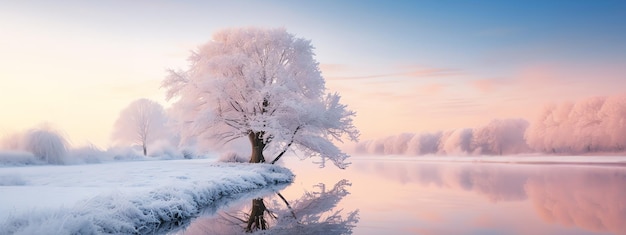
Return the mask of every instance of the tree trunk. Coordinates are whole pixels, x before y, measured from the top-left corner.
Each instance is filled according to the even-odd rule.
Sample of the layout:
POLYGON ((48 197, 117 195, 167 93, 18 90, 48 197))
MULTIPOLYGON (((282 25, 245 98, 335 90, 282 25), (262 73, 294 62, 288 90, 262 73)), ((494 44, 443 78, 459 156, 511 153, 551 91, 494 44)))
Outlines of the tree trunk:
POLYGON ((265 143, 264 143, 260 132, 250 132, 248 136, 251 144, 252 150, 252 151, 249 163, 261 163, 265 162, 264 156, 263 154, 263 150, 265 146, 265 143))
POLYGON ((144 142, 142 146, 143 148, 143 152, 144 156, 147 156, 147 147, 145 143, 144 142))
POLYGON ((252 199, 252 206, 250 214, 250 217, 248 218, 247 225, 245 231, 248 232, 252 232, 258 230, 258 229, 265 230, 267 229, 267 223, 264 217, 264 214, 266 210, 264 203, 262 198, 252 199))

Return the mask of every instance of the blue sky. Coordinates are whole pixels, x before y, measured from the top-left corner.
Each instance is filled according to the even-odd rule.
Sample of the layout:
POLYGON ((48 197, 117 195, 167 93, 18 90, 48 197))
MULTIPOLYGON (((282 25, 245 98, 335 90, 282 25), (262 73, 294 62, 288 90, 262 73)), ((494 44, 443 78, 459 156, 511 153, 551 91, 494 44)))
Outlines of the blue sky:
POLYGON ((212 33, 220 28, 249 26, 268 27, 285 27, 289 32, 311 40, 330 90, 341 93, 346 103, 358 112, 356 123, 366 139, 403 132, 428 131, 481 125, 494 118, 522 117, 531 119, 544 103, 581 99, 590 96, 624 93, 626 84, 626 1, 290 1, 0 1, 0 79, 1 109, 8 114, 0 118, 0 134, 28 128, 46 121, 64 130, 76 145, 91 142, 103 147, 107 146, 111 127, 120 110, 136 98, 150 98, 165 104, 163 91, 158 88, 167 68, 183 68, 190 50, 209 40, 212 33))

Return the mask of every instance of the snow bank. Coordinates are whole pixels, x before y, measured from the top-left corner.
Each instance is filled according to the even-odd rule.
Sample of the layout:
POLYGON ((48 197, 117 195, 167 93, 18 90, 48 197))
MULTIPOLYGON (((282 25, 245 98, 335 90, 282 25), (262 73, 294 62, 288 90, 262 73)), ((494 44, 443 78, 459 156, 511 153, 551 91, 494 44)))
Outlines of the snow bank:
POLYGON ((0 176, 0 196, 0 234, 92 234, 111 233, 116 234, 149 233, 162 224, 186 219, 195 215, 203 208, 211 205, 219 199, 231 195, 293 181, 294 175, 288 169, 268 164, 250 164, 214 163, 206 159, 182 160, 114 163, 91 165, 21 167, 4 168, 0 176))

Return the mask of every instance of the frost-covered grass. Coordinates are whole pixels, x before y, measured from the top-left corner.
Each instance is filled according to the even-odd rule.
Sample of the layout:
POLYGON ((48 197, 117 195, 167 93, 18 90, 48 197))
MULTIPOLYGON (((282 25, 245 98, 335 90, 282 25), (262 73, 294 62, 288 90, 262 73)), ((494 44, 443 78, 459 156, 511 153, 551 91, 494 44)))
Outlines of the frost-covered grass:
POLYGON ((117 234, 148 233, 161 224, 182 220, 196 215, 202 208, 213 205, 217 200, 226 196, 293 181, 294 176, 287 168, 266 164, 216 163, 209 159, 127 162, 114 162, 102 164, 76 165, 61 166, 57 165, 2 167, 0 173, 0 234, 89 234, 112 233, 117 234))
POLYGON ((175 147, 171 141, 162 140, 162 139, 150 142, 150 146, 145 157, 141 146, 113 146, 103 150, 93 145, 81 146, 71 146, 62 133, 45 126, 35 128, 22 132, 18 132, 3 136, 0 136, 0 166, 41 165, 53 164, 60 165, 89 164, 125 160, 160 160, 183 159, 205 158, 212 154, 204 153, 200 153, 192 146, 175 147))
MULTIPOLYGON (((159 146, 151 150, 147 156, 143 156, 140 149, 129 147, 112 147, 105 150, 101 150, 93 145, 69 149, 62 157, 63 161, 54 164, 66 165, 89 164, 93 164, 120 161, 141 161, 162 160, 185 159, 208 158, 216 157, 217 155, 213 153, 199 154, 192 149, 177 149, 170 146, 159 146)), ((26 150, 0 150, 0 167, 5 166, 18 166, 41 165, 46 165, 53 164, 26 150)))
POLYGON ((237 162, 242 163, 249 162, 249 157, 247 158, 235 152, 234 152, 230 151, 232 152, 227 152, 222 154, 218 159, 219 162, 237 162))

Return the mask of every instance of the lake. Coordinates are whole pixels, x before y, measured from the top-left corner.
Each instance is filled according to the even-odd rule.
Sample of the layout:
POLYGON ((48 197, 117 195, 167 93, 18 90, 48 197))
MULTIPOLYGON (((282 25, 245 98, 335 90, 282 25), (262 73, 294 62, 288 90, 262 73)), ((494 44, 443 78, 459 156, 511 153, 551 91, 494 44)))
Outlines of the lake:
MULTIPOLYGON (((275 229, 267 234, 289 234, 306 232, 312 234, 337 234, 351 231, 355 234, 626 234, 626 167, 619 164, 536 164, 524 164, 469 162, 425 161, 418 158, 351 157, 352 165, 344 171, 330 165, 322 169, 308 160, 300 161, 291 156, 284 164, 297 175, 294 183, 284 188, 271 189, 264 193, 262 202, 267 210, 260 223, 275 229)), ((260 195, 251 195, 237 200, 217 211, 210 210, 192 221, 183 228, 172 232, 176 234, 230 234, 243 232, 251 221, 254 227, 260 220, 250 220, 250 214, 255 214, 255 199, 260 195)))

